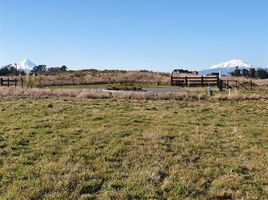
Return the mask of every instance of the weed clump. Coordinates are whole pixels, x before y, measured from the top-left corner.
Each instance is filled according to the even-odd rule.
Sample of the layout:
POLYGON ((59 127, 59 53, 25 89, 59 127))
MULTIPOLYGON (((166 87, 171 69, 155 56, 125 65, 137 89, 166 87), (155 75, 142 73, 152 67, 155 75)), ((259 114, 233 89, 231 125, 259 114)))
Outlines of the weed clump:
POLYGON ((103 180, 99 179, 91 179, 83 183, 82 184, 80 191, 81 196, 83 194, 90 194, 98 192, 101 188, 103 184, 103 180))

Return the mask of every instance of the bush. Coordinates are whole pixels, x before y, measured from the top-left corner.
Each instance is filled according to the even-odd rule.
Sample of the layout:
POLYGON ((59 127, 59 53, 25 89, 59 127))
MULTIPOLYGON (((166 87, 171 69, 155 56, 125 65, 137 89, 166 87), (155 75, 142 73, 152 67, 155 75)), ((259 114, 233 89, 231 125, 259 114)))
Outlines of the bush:
POLYGON ((18 71, 17 70, 16 68, 11 65, 9 65, 2 67, 0 70, 0 76, 3 76, 16 75, 18 71))
POLYGON ((41 79, 41 78, 35 76, 31 76, 27 75, 23 80, 23 87, 30 88, 42 88, 43 86, 41 79))
POLYGON ((241 69, 237 68, 230 74, 233 76, 241 76, 241 69))
POLYGON ((43 73, 47 71, 47 69, 46 65, 37 65, 39 66, 35 66, 31 72, 34 73, 43 73))
POLYGON ((120 90, 129 91, 133 90, 134 91, 138 91, 142 90, 142 88, 138 86, 133 85, 135 84, 129 83, 119 83, 121 84, 117 84, 116 86, 110 86, 106 89, 111 90, 120 90))
POLYGON ((267 70, 263 69, 258 69, 256 72, 256 77, 261 79, 265 79, 268 78, 268 74, 267 70))
POLYGON ((103 180, 99 179, 92 179, 88 181, 83 184, 80 191, 80 194, 91 194, 96 192, 100 190, 102 186, 103 182, 103 180))

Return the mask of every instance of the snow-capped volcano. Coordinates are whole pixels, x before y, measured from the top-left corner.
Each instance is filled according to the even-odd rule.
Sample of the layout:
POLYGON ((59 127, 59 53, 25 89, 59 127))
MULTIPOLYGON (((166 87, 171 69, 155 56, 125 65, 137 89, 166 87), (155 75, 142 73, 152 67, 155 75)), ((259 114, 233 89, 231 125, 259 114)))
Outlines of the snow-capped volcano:
POLYGON ((223 75, 228 75, 236 69, 237 67, 241 69, 246 68, 244 69, 255 68, 254 66, 245 62, 240 59, 235 59, 222 63, 214 65, 205 70, 200 71, 199 73, 203 75, 214 73, 219 73, 223 75))
POLYGON ((222 63, 211 66, 210 69, 219 68, 236 68, 234 67, 243 68, 251 68, 254 66, 252 65, 247 63, 239 59, 235 59, 222 63))
POLYGON ((36 65, 37 64, 35 64, 31 61, 28 59, 24 59, 26 60, 23 60, 17 63, 17 66, 16 66, 18 70, 23 71, 28 71, 28 72, 32 70, 36 65))

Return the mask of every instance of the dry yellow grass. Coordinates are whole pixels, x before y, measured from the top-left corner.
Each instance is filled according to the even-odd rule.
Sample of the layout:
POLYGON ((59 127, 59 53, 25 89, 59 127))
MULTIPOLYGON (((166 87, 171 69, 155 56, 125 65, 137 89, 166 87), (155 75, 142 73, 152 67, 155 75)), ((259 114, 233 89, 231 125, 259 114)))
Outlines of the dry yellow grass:
POLYGON ((245 83, 250 83, 250 81, 252 81, 254 85, 259 86, 268 86, 268 79, 255 79, 243 77, 237 77, 228 76, 221 78, 224 80, 228 80, 233 81, 237 80, 244 84, 245 83))
POLYGON ((196 92, 138 92, 133 91, 123 92, 109 92, 96 89, 88 90, 77 90, 55 89, 48 89, 30 88, 26 89, 18 88, 0 88, 0 97, 8 99, 29 98, 37 99, 52 98, 63 98, 98 99, 106 99, 110 98, 121 99, 133 99, 156 100, 180 100, 184 99, 195 100, 201 100, 205 98, 205 96, 196 92))
POLYGON ((16 88, 12 87, 8 88, 4 87, 0 87, 0 98, 9 99, 29 98, 36 99, 41 99, 56 98, 60 99, 65 98, 88 99, 125 99, 148 100, 203 100, 207 99, 214 100, 229 100, 234 101, 251 100, 255 100, 268 99, 267 93, 257 92, 259 91, 248 93, 241 92, 237 90, 232 91, 231 94, 223 93, 217 93, 213 96, 209 97, 206 94, 205 90, 199 91, 174 91, 164 92, 166 91, 158 92, 152 92, 154 91, 146 92, 127 91, 121 92, 111 92, 105 91, 98 89, 82 89, 78 90, 74 89, 54 89, 32 88, 16 88))
POLYGON ((123 82, 142 83, 149 83, 170 84, 170 78, 169 74, 166 74, 154 72, 129 71, 121 72, 123 71, 117 71, 113 72, 113 71, 102 72, 96 71, 98 72, 86 71, 80 71, 76 72, 60 73, 53 75, 40 76, 41 81, 43 85, 76 85, 99 84, 106 84, 123 82))

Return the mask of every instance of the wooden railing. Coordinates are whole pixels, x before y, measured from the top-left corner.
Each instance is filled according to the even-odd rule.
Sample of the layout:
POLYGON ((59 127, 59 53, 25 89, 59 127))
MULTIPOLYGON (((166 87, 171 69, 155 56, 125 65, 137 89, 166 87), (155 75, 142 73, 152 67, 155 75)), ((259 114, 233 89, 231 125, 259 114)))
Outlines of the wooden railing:
POLYGON ((228 86, 229 88, 233 88, 233 87, 238 89, 241 88, 245 89, 246 90, 253 90, 253 84, 252 80, 250 81, 248 85, 246 85, 237 80, 226 80, 225 82, 228 86))
MULTIPOLYGON (((0 78, 0 86, 7 86, 5 87, 16 86, 14 87, 18 86, 19 80, 20 79, 15 78, 11 78, 7 77, 9 78, 0 78)), ((21 85, 23 85, 23 81, 21 78, 21 85)))
POLYGON ((183 86, 181 87, 188 86, 192 87, 197 86, 201 87, 208 86, 218 86, 221 91, 223 88, 223 83, 221 79, 217 76, 191 76, 177 77, 171 76, 171 85, 176 86, 183 86))
POLYGON ((184 87, 184 86, 195 87, 214 86, 217 86, 221 92, 224 89, 241 88, 247 90, 252 90, 253 88, 253 84, 251 80, 248 86, 242 83, 237 80, 223 80, 221 79, 217 76, 180 76, 182 77, 171 76, 171 85, 175 86, 179 86, 184 87))

